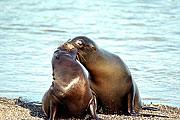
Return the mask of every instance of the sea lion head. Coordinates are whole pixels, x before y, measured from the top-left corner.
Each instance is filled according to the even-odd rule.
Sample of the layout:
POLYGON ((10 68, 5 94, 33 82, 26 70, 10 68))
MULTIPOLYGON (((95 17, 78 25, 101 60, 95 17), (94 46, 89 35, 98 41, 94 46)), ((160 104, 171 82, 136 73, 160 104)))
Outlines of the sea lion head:
POLYGON ((96 52, 97 48, 97 45, 92 40, 87 37, 83 36, 80 36, 76 37, 71 40, 68 40, 65 44, 64 42, 63 49, 69 50, 74 47, 71 46, 73 46, 78 49, 77 59, 81 61, 82 63, 82 61, 86 61, 85 58, 86 60, 86 56, 88 56, 96 52))
POLYGON ((79 36, 77 37, 76 37, 69 41, 69 43, 73 44, 73 46, 75 46, 78 50, 89 51, 93 51, 91 52, 96 51, 96 46, 98 46, 94 43, 96 42, 94 42, 90 39, 87 37, 83 36, 79 36))
POLYGON ((63 56, 70 56, 74 59, 76 59, 76 56, 78 52, 77 47, 76 49, 73 45, 69 44, 68 44, 66 48, 64 46, 66 45, 63 45, 57 48, 55 52, 54 51, 54 56, 58 59, 62 57, 63 56))

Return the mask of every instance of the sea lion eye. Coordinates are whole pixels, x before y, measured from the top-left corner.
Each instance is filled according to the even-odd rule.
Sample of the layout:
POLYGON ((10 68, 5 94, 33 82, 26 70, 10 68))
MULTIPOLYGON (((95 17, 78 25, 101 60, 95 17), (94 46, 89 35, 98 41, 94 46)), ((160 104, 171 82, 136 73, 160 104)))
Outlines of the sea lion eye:
POLYGON ((81 40, 77 40, 75 43, 80 46, 82 45, 82 41, 81 40))

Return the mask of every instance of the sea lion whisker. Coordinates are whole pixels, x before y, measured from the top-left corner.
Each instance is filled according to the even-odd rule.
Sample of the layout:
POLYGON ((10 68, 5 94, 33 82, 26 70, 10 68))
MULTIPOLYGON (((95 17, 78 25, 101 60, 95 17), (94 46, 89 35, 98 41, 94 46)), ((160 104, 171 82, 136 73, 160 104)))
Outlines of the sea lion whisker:
POLYGON ((86 61, 86 60, 83 55, 78 52, 78 56, 79 54, 82 59, 82 61, 83 59, 85 63, 86 61))
POLYGON ((76 56, 78 61, 80 61, 80 59, 78 55, 76 56))

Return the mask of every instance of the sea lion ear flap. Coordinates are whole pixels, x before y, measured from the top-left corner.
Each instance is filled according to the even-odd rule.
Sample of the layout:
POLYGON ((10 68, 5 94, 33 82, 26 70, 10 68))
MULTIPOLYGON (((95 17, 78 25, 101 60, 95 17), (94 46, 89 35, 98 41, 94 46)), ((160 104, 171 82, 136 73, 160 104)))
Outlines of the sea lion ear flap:
POLYGON ((90 44, 91 49, 95 51, 96 51, 96 47, 94 45, 90 44))

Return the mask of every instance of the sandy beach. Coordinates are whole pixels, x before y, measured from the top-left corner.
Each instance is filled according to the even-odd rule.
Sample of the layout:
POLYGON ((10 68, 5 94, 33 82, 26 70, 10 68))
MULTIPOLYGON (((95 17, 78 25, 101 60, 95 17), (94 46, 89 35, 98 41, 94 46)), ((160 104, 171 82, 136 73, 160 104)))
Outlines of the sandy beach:
MULTIPOLYGON (((44 114, 41 107, 41 103, 35 102, 29 102, 21 100, 20 98, 16 99, 9 99, 4 97, 0 97, 0 120, 47 120, 47 118, 44 114)), ((120 119, 133 120, 160 120, 179 120, 180 118, 180 108, 173 107, 162 105, 157 105, 151 104, 153 105, 146 105, 148 106, 155 107, 159 109, 159 111, 156 111, 142 110, 141 113, 153 114, 160 115, 164 115, 169 117, 170 118, 154 117, 140 117, 120 115, 110 115, 98 114, 99 118, 106 119, 106 120, 109 119, 113 120, 115 119, 122 120, 120 119)))

